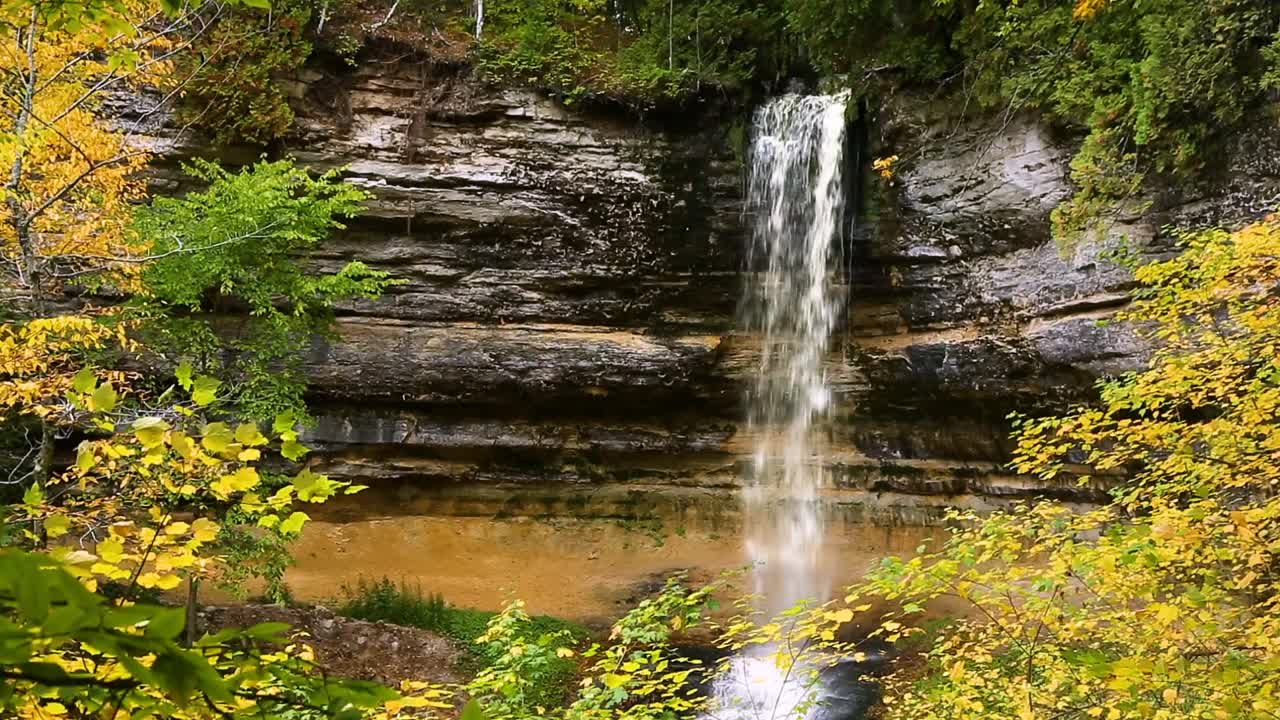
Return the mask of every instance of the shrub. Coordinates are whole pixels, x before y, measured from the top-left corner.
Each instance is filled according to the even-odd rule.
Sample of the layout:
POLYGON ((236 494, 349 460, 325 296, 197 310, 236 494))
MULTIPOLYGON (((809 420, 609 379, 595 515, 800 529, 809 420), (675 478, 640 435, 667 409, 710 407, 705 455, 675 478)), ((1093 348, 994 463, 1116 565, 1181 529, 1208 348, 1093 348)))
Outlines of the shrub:
POLYGON ((386 577, 370 582, 360 578, 354 588, 343 586, 343 592, 347 599, 338 612, 344 615, 361 620, 385 622, 443 632, 447 619, 447 606, 442 595, 437 593, 424 595, 420 586, 410 587, 402 582, 399 586, 386 577))

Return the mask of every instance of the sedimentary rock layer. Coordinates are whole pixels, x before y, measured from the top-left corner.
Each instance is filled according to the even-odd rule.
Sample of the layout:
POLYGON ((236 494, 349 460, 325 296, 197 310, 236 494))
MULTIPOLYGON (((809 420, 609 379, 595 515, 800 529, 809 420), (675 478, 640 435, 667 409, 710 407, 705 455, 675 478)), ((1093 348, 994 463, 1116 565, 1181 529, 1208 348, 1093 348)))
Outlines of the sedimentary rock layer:
MULTIPOLYGON (((743 383, 754 370, 760 341, 733 329, 749 219, 741 206, 744 110, 692 109, 681 119, 646 120, 595 109, 572 109, 535 93, 487 87, 459 68, 438 66, 403 53, 364 57, 354 68, 314 64, 292 87, 298 122, 282 150, 317 168, 335 168, 374 195, 366 212, 310 259, 322 269, 358 259, 402 281, 382 298, 341 307, 336 341, 317 341, 307 357, 318 424, 308 439, 319 447, 315 462, 335 475, 403 487, 433 512, 526 512, 502 497, 561 497, 553 506, 605 516, 622 512, 611 498, 635 494, 731 498, 752 439, 739 424, 743 383)), ((856 157, 901 156, 891 180, 853 164, 856 217, 847 229, 847 319, 827 365, 837 407, 829 432, 833 503, 875 509, 991 502, 1043 493, 1081 500, 1100 498, 1100 488, 1036 486, 1002 468, 1010 450, 1006 415, 1013 410, 1036 413, 1090 397, 1095 379, 1139 366, 1148 349, 1130 326, 1098 324, 1126 302, 1131 276, 1107 254, 1123 242, 1150 258, 1175 250, 1165 224, 1237 223, 1271 210, 1280 194, 1273 139, 1264 134, 1242 140, 1221 173, 1199 187, 1154 200, 1149 212, 1116 219, 1066 253, 1049 236, 1048 213, 1072 192, 1066 174, 1072 139, 1055 136, 1029 116, 997 121, 957 116, 921 97, 899 92, 859 120, 856 157)), ((172 143, 157 129, 157 143, 174 159, 204 150, 198 142, 172 143)))

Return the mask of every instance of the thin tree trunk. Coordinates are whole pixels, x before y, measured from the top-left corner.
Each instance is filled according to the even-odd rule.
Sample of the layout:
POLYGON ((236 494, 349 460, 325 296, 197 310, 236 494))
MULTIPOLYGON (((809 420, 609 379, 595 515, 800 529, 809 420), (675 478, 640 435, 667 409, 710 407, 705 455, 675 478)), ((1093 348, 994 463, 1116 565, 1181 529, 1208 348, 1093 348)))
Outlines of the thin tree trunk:
POLYGON ((33 470, 34 482, 43 490, 51 477, 56 439, 53 425, 42 419, 39 446, 33 470))
POLYGON ((186 603, 186 621, 184 633, 184 643, 187 648, 192 647, 197 638, 198 594, 199 582, 198 578, 190 577, 188 581, 188 589, 186 603))
POLYGON ((35 61, 35 39, 37 32, 37 17, 33 8, 30 23, 25 31, 19 30, 17 34, 19 49, 27 59, 27 69, 22 75, 23 83, 21 99, 12 129, 18 144, 5 187, 10 216, 9 221, 18 242, 22 257, 19 269, 20 279, 30 289, 32 308, 37 317, 43 313, 42 265, 35 239, 31 231, 31 224, 27 209, 23 204, 19 192, 23 179, 25 152, 25 134, 34 111, 37 71, 35 61))
MULTIPOLYGON (((40 435, 32 470, 32 485, 40 489, 43 495, 47 498, 47 487, 52 474, 56 438, 53 426, 47 420, 40 418, 40 435)), ((47 547, 47 537, 42 520, 37 518, 33 520, 32 531, 37 538, 37 542, 40 547, 47 547)))
POLYGON ((701 5, 700 3, 695 11, 695 37, 696 59, 696 78, 695 82, 697 90, 701 90, 702 72, 701 39, 700 30, 700 17, 701 5))

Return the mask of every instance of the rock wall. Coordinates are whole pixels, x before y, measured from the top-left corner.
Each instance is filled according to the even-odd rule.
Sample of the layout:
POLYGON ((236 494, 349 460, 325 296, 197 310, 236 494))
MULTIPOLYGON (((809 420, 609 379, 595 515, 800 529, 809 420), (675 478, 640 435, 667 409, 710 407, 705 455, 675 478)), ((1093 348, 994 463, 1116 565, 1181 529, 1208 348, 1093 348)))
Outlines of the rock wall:
MULTIPOLYGON (((311 434, 319 466, 333 474, 397 489, 389 502, 422 512, 627 518, 730 504, 751 440, 737 424, 743 381, 754 371, 756 342, 733 331, 746 223, 741 210, 743 117, 707 109, 658 123, 569 108, 530 92, 487 88, 459 70, 400 57, 343 68, 315 65, 292 88, 299 120, 285 150, 316 167, 334 168, 375 195, 367 211, 313 259, 327 269, 356 258, 403 281, 383 298, 343 307, 335 343, 318 342, 307 358, 318 425, 311 434)), ((1070 144, 1024 116, 1001 122, 951 116, 925 98, 899 92, 867 117, 859 157, 900 155, 892 181, 866 175, 852 238, 847 328, 828 365, 839 411, 831 426, 832 504, 847 516, 883 524, 931 522, 950 504, 984 505, 1042 493, 1083 501, 1101 498, 1101 487, 1040 487, 1006 472, 1008 411, 1037 412, 1087 397, 1097 377, 1136 367, 1147 349, 1129 327, 1097 324, 1125 303, 1130 276, 1105 256, 1123 238, 1153 258, 1172 250, 1165 223, 1237 222, 1270 210, 1280 196, 1280 180, 1270 136, 1242 140, 1232 169, 1177 199, 1159 198, 1152 213, 1116 220, 1108 230, 1064 257, 1049 237, 1047 215, 1071 191, 1066 178, 1070 144)), ((342 513, 383 512, 378 503, 356 503, 342 513)))

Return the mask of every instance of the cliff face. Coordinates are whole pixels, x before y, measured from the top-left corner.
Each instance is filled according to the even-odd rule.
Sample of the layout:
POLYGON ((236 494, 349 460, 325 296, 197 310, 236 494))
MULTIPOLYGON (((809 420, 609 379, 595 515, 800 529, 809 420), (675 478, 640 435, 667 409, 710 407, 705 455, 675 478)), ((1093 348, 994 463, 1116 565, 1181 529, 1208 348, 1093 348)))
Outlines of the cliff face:
MULTIPOLYGON (((743 381, 755 370, 755 341, 733 330, 747 220, 741 216, 741 124, 707 114, 658 124, 575 110, 530 92, 489 89, 455 71, 402 59, 343 69, 312 68, 292 88, 299 119, 287 151, 316 167, 337 167, 376 196, 367 213, 325 245, 314 261, 328 268, 356 258, 403 281, 383 298, 342 308, 336 343, 317 342, 310 355, 318 464, 334 475, 397 488, 389 505, 429 513, 635 517, 669 508, 717 513, 729 506, 751 440, 738 426, 743 381)), ((1049 409, 1088 396, 1097 377, 1137 366, 1147 349, 1128 327, 1096 324, 1125 303, 1130 275, 1105 257, 1121 238, 1152 257, 1171 251, 1163 225, 1239 221, 1271 210, 1280 195, 1280 171, 1247 140, 1229 172, 1176 201, 1157 197, 1152 213, 1116 220, 1105 234, 1064 258, 1048 235, 1048 213, 1068 193, 1066 144, 1026 117, 995 123, 935 113, 926 98, 898 94, 867 118, 859 155, 902 156, 892 182, 866 175, 853 242, 847 328, 828 365, 839 411, 831 426, 832 502, 845 516, 884 522, 930 522, 948 503, 983 505, 1036 492, 1084 500, 1098 498, 1098 488, 1037 488, 1001 469, 1009 450, 1007 412, 1049 409)), ((347 513, 380 512, 372 502, 348 507, 347 513)))

